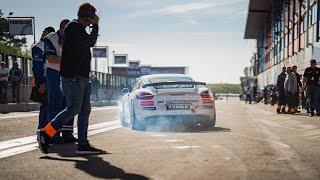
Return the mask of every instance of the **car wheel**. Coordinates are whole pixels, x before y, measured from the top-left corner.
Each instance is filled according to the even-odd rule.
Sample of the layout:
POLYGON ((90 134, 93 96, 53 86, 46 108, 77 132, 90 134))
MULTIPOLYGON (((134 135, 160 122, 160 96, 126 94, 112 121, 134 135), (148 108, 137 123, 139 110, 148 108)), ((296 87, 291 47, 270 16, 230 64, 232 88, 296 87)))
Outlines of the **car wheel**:
POLYGON ((139 131, 144 131, 145 129, 144 125, 143 124, 138 122, 137 117, 136 119, 135 111, 133 103, 132 102, 131 109, 131 129, 139 131))
POLYGON ((212 127, 215 127, 216 123, 216 114, 215 114, 212 120, 212 127))

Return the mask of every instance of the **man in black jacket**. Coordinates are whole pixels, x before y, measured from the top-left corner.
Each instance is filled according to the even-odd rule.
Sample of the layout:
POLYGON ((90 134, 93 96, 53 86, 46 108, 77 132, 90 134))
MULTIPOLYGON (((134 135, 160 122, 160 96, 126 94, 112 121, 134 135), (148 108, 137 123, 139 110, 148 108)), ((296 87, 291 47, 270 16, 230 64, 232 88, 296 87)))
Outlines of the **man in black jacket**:
POLYGON ((295 94, 295 100, 294 98, 295 104, 295 111, 296 113, 299 112, 298 110, 300 99, 300 92, 302 87, 301 76, 297 71, 297 67, 295 64, 292 68, 292 70, 296 76, 297 80, 297 88, 298 88, 296 93, 295 94))
POLYGON ((60 74, 61 72, 62 88, 68 106, 62 111, 44 128, 38 132, 38 141, 40 150, 44 153, 48 153, 48 141, 49 137, 53 137, 66 121, 71 119, 78 114, 78 147, 76 153, 81 155, 90 154, 99 154, 104 151, 97 149, 90 145, 87 139, 88 124, 89 116, 91 111, 90 98, 89 74, 91 67, 91 53, 90 48, 94 46, 97 40, 98 34, 98 27, 99 17, 95 14, 96 10, 90 3, 84 3, 79 8, 78 15, 78 19, 71 22, 67 25, 64 32, 65 36, 62 52, 61 67, 60 74), (87 34, 85 27, 92 25, 90 34, 87 34))
POLYGON ((279 112, 285 113, 285 107, 287 103, 286 102, 286 97, 284 89, 284 84, 286 77, 286 67, 284 67, 283 66, 282 71, 278 76, 277 83, 277 87, 279 94, 279 100, 277 108, 277 113, 281 113, 279 112))

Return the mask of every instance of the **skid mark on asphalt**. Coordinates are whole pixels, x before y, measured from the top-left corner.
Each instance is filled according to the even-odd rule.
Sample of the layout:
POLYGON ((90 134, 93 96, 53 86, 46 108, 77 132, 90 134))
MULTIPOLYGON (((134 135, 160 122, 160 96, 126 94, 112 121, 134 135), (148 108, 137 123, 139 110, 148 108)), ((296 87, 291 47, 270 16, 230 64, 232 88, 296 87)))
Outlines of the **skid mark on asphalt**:
POLYGON ((220 145, 219 146, 215 145, 211 147, 214 148, 216 148, 221 150, 222 151, 218 151, 221 157, 228 161, 232 160, 235 165, 234 168, 235 168, 234 170, 238 172, 240 177, 239 179, 247 179, 247 171, 248 171, 246 166, 243 162, 241 158, 239 157, 229 149, 227 147, 220 145))
POLYGON ((249 116, 254 121, 255 121, 261 132, 266 135, 266 137, 267 141, 272 148, 278 152, 279 157, 276 159, 287 161, 292 168, 299 174, 300 178, 305 179, 312 179, 312 177, 318 177, 319 173, 308 164, 307 164, 303 161, 302 161, 300 157, 293 148, 287 144, 283 143, 280 138, 276 133, 274 133, 261 123, 259 116, 255 116, 256 111, 251 109, 247 108, 247 112, 249 116))
MULTIPOLYGON (((320 134, 320 128, 319 128, 316 126, 309 124, 304 124, 303 122, 286 117, 280 116, 281 117, 277 116, 273 117, 269 118, 271 119, 259 119, 259 121, 268 126, 275 127, 282 127, 287 129, 296 131, 301 133, 302 134, 301 137, 304 137, 311 140, 320 140, 320 137, 319 139, 317 138, 320 134), (275 119, 279 120, 286 119, 292 119, 290 120, 279 122, 275 121, 271 121, 272 118, 275 119)), ((262 110, 258 111, 259 108, 253 107, 250 108, 255 110, 251 112, 258 112, 265 111, 267 110, 262 110)))

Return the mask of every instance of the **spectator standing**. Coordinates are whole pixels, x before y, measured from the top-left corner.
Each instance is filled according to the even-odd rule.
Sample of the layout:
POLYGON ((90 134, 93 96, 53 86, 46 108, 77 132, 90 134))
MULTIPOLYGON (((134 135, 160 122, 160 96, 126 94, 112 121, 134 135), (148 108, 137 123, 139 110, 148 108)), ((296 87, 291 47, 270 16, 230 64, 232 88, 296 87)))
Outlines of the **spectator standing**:
POLYGON ((11 85, 12 91, 12 101, 13 103, 20 102, 20 86, 23 79, 23 75, 22 71, 19 67, 18 62, 15 61, 13 64, 13 66, 10 70, 9 81, 11 85))
POLYGON ((288 108, 288 113, 293 114, 295 113, 295 95, 297 92, 297 79, 295 74, 292 70, 291 67, 287 67, 287 75, 284 84, 284 91, 286 96, 289 109, 288 108))
POLYGON ((257 103, 257 86, 255 83, 252 88, 253 99, 254 103, 257 103))
POLYGON ((246 104, 249 104, 247 103, 252 104, 252 99, 251 92, 248 87, 247 90, 245 92, 246 100, 246 104))
POLYGON ((38 129, 44 128, 47 123, 48 123, 47 114, 47 100, 46 96, 47 92, 46 81, 46 60, 44 54, 43 56, 44 46, 43 38, 52 32, 55 32, 55 29, 52 27, 48 27, 43 30, 40 41, 34 44, 31 49, 32 53, 32 71, 34 79, 35 85, 35 89, 37 96, 42 98, 37 98, 37 102, 40 102, 39 120, 38 129))
POLYGON ((4 104, 7 103, 7 92, 8 82, 9 70, 6 66, 6 63, 5 62, 1 62, 0 73, 0 104, 4 104))
POLYGON ((320 116, 320 72, 320 68, 317 67, 317 63, 315 59, 311 59, 310 62, 310 67, 306 68, 303 75, 303 82, 302 87, 307 90, 307 95, 309 99, 310 103, 310 117, 314 116, 314 111, 316 111, 317 115, 320 116))
POLYGON ((301 98, 300 97, 302 87, 301 76, 298 72, 297 74, 297 67, 295 64, 292 68, 293 73, 296 75, 297 83, 297 92, 295 94, 295 111, 296 113, 299 112, 299 106, 301 98))
POLYGON ((99 87, 99 81, 95 75, 93 74, 92 74, 90 79, 91 85, 91 90, 92 98, 94 101, 98 101, 99 99, 98 91, 99 87))
MULTIPOLYGON (((46 58, 47 64, 46 78, 46 82, 48 90, 47 89, 48 115, 48 119, 50 120, 54 119, 57 114, 64 109, 66 105, 65 100, 63 93, 61 89, 60 72, 60 67, 62 52, 62 46, 64 39, 64 29, 66 25, 70 22, 68 19, 65 19, 60 22, 59 31, 48 34, 44 39, 44 54, 46 58)), ((63 129, 61 130, 62 138, 60 136, 58 132, 54 138, 55 143, 72 143, 78 141, 73 135, 73 126, 74 122, 73 118, 69 121, 63 125, 63 129)))
POLYGON ((277 113, 281 113, 279 112, 285 113, 285 107, 287 103, 286 102, 286 96, 284 90, 284 83, 287 75, 286 74, 286 67, 284 67, 283 66, 282 71, 278 76, 277 81, 277 88, 279 93, 279 97, 277 109, 277 113))
POLYGON ((48 142, 49 138, 55 136, 65 123, 67 122, 76 115, 78 115, 78 142, 76 154, 83 155, 98 154, 103 153, 103 151, 92 146, 89 142, 87 138, 88 131, 89 117, 91 111, 89 75, 91 67, 91 53, 90 48, 94 46, 97 40, 98 34, 98 27, 99 17, 95 14, 96 10, 90 3, 84 3, 79 7, 78 14, 78 19, 71 22, 67 25, 64 32, 65 36, 63 47, 61 65, 61 73, 62 89, 66 99, 67 107, 56 116, 46 127, 41 130, 39 130, 37 136, 40 150, 44 153, 48 153, 48 142), (87 33, 86 28, 92 24, 90 34, 87 33))

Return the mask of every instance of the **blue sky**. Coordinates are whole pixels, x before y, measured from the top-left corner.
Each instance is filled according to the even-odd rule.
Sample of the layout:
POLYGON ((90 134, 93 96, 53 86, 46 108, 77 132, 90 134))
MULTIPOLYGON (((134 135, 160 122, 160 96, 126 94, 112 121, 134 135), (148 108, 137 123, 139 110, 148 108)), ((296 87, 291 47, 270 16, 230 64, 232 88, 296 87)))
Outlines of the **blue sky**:
MULTIPOLYGON (((100 35, 98 41, 98 45, 106 45, 110 46, 110 53, 113 49, 118 53, 124 53, 129 54, 129 59, 140 59, 145 64, 161 66, 169 66, 184 65, 189 66, 189 74, 198 80, 209 82, 218 82, 239 83, 239 76, 243 74, 243 68, 249 64, 249 60, 254 50, 255 42, 243 39, 248 5, 248 0, 92 0, 90 1, 98 10, 98 14, 100 17, 100 35)), ((43 27, 52 26, 57 29, 60 21, 65 18, 72 19, 76 18, 77 7, 85 0, 30 0, 26 1, 22 0, 0 0, 2 11, 7 15, 10 11, 14 12, 14 16, 34 16, 36 19, 36 31, 38 40, 43 27)), ((29 38, 29 43, 32 44, 33 38, 29 38)), ((100 65, 105 60, 99 60, 100 65)))

